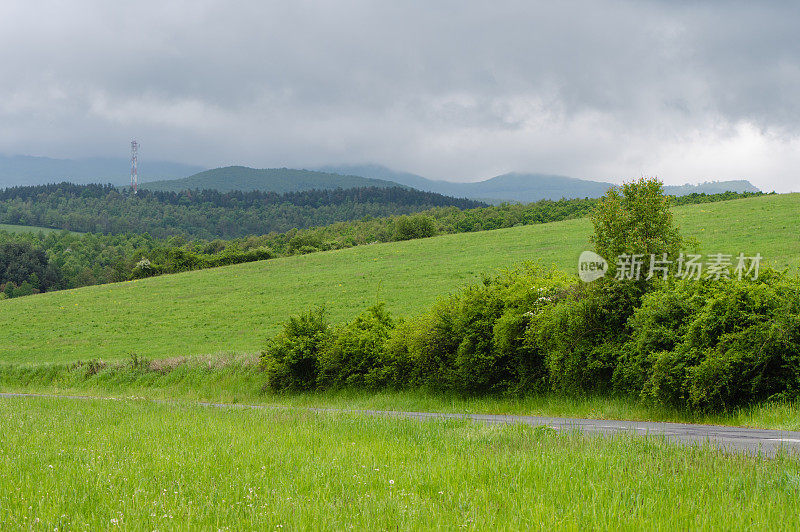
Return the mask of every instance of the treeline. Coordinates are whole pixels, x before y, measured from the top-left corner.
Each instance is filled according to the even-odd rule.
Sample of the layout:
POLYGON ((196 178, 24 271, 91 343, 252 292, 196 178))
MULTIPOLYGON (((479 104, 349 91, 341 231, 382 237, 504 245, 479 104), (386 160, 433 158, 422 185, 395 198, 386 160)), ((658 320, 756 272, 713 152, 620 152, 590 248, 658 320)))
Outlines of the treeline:
POLYGON ((380 303, 340 327, 331 327, 321 308, 288 319, 281 332, 269 340, 261 360, 272 390, 419 388, 468 394, 527 394, 549 391, 564 395, 600 394, 632 396, 648 404, 698 411, 721 411, 767 400, 791 400, 800 396, 800 281, 769 270, 757 278, 686 281, 656 281, 652 285, 607 279, 584 285, 553 271, 528 266, 487 279, 439 302, 425 314, 408 320, 394 319, 380 303))
MULTIPOLYGON (((14 276, 0 268, 0 292, 11 297, 44 291, 123 281, 130 279, 292 255, 345 248, 379 242, 387 242, 429 237, 434 235, 481 231, 550 222, 582 217, 592 212, 597 202, 591 199, 545 200, 529 204, 510 204, 465 210, 454 207, 440 207, 410 215, 363 219, 307 229, 295 229, 282 233, 275 232, 232 239, 191 239, 181 236, 159 239, 148 233, 108 235, 95 233, 83 234, 63 232, 14 234, 0 231, 0 243, 24 243, 29 247, 24 251, 7 247, 5 260, 16 264, 27 263, 27 267, 12 269, 14 276), (53 267, 53 282, 44 283, 30 249, 45 257, 47 267, 53 267)), ((718 201, 747 197, 754 194, 725 193, 714 195, 694 195, 681 198, 681 203, 718 201)), ((91 193, 95 193, 104 187, 96 186, 91 193)))
POLYGON ((0 192, 0 223, 46 227, 71 231, 110 234, 147 233, 160 238, 182 235, 194 238, 231 238, 299 229, 358 219, 368 216, 375 217, 408 214, 437 207, 467 209, 486 206, 485 203, 401 187, 385 188, 377 187, 325 190, 314 190, 281 194, 257 191, 247 192, 235 191, 223 193, 215 190, 188 190, 180 193, 142 190, 137 194, 109 185, 80 185, 62 183, 49 185, 8 188, 0 192))

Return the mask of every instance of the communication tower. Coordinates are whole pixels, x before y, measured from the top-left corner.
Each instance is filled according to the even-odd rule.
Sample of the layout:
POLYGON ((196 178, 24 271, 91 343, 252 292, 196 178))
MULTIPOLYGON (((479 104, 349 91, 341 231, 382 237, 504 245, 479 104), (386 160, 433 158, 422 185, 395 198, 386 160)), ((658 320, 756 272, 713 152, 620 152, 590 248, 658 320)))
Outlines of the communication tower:
POLYGON ((136 140, 131 140, 131 188, 134 194, 138 194, 138 151, 139 145, 136 140))

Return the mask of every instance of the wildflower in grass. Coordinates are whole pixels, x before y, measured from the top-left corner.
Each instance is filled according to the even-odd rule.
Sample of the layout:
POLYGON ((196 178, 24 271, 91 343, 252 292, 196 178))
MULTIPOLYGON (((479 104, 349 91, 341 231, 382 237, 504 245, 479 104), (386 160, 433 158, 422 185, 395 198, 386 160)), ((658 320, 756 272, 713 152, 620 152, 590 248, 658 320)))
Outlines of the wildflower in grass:
POLYGON ((394 480, 390 479, 389 482, 390 485, 393 485, 394 484, 394 480))

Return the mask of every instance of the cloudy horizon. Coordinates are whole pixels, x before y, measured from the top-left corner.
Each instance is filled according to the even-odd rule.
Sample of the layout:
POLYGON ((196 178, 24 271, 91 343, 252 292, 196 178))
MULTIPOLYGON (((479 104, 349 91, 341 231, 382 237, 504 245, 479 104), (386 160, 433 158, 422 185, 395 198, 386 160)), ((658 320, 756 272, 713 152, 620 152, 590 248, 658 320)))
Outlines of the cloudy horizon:
POLYGON ((100 1, 28 3, 11 0, 0 5, 0 56, 5 69, 0 81, 0 153, 69 158, 126 156, 131 137, 141 141, 143 158, 212 167, 239 164, 256 167, 311 167, 329 164, 378 164, 436 179, 472 181, 512 171, 545 173, 612 182, 653 175, 670 184, 746 178, 763 190, 800 191, 800 41, 795 36, 800 7, 788 2, 566 2, 562 3, 498 2, 169 2, 105 3, 100 1))

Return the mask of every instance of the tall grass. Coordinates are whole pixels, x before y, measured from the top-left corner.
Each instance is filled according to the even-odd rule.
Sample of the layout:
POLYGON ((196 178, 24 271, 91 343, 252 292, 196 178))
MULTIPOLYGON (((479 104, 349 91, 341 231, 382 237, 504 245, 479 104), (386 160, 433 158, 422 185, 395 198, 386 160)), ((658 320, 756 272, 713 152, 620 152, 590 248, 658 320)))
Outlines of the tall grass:
POLYGON ((687 450, 662 441, 625 436, 590 438, 521 426, 495 427, 460 421, 419 422, 300 412, 180 408, 135 401, 101 402, 30 398, 0 400, 0 521, 5 529, 250 529, 374 529, 464 528, 481 530, 565 527, 576 529, 796 529, 800 524, 800 464, 790 459, 760 460, 695 448, 687 450))

